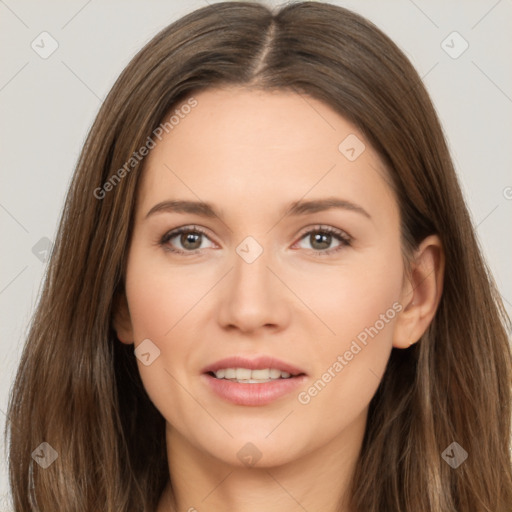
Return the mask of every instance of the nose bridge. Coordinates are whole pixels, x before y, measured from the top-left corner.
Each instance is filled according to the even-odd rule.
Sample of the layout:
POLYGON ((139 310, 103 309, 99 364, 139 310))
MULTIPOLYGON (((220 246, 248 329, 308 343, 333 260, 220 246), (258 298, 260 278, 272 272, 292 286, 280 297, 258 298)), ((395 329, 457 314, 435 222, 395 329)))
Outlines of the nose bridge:
POLYGON ((286 321, 286 309, 282 286, 267 266, 271 268, 273 259, 270 250, 264 246, 264 240, 259 241, 253 236, 247 236, 235 248, 235 253, 233 257, 233 268, 224 291, 224 299, 221 306, 220 317, 221 322, 225 325, 237 326, 240 330, 249 331, 265 325, 282 326, 286 321))
POLYGON ((244 238, 238 245, 235 251, 240 258, 247 264, 250 265, 261 258, 262 255, 268 253, 268 246, 266 251, 263 246, 264 241, 262 241, 262 237, 257 237, 261 240, 259 241, 253 236, 249 235, 244 238))
POLYGON ((267 267, 271 262, 271 255, 268 247, 264 247, 265 241, 259 236, 260 242, 253 236, 249 235, 242 240, 235 249, 236 255, 234 259, 234 273, 233 278, 235 287, 241 288, 238 290, 244 292, 252 290, 253 294, 268 293, 270 272, 267 267))

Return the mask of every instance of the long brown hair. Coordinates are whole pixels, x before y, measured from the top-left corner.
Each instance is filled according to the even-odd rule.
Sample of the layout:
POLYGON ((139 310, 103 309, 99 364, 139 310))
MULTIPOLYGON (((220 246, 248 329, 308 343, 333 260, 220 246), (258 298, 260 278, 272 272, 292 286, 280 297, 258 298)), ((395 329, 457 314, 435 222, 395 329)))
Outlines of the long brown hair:
POLYGON ((418 74, 399 48, 371 22, 341 7, 318 2, 291 3, 275 11, 253 2, 222 2, 196 10, 163 29, 129 62, 105 100, 85 142, 68 194, 42 294, 32 322, 10 398, 6 435, 10 435, 9 472, 15 511, 153 511, 169 478, 163 418, 146 395, 135 362, 133 348, 119 342, 111 325, 117 298, 123 295, 123 279, 132 226, 135 197, 144 162, 131 160, 170 111, 197 91, 228 84, 306 94, 324 102, 363 131, 387 167, 400 209, 404 255, 434 232, 442 239, 446 261, 443 295, 435 317, 422 339, 408 350, 393 350, 379 389, 371 402, 364 440, 351 491, 353 509, 362 512, 474 511, 507 512, 512 505, 511 436, 511 351, 505 328, 510 326, 494 282, 484 262, 436 112, 418 74), (441 454, 454 441, 468 453, 468 457, 456 470, 446 463, 441 454), (59 456, 48 468, 42 468, 30 454, 46 441, 59 456))

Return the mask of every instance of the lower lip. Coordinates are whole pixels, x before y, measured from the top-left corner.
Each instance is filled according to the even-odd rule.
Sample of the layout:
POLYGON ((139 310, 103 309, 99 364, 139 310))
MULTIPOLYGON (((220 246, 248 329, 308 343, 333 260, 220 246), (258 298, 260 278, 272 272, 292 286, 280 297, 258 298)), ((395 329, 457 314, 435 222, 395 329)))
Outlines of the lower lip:
POLYGON ((224 379, 218 379, 208 374, 202 374, 209 386, 217 395, 226 400, 237 405, 256 406, 260 406, 268 404, 292 392, 302 385, 306 379, 305 375, 283 379, 277 379, 273 381, 262 383, 240 383, 224 379))

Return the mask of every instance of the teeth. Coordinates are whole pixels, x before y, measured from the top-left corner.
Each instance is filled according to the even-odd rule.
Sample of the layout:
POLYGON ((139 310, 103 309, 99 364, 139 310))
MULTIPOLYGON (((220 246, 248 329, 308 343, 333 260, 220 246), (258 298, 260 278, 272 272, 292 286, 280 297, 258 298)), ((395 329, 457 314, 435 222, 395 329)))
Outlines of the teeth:
POLYGON ((281 371, 280 371, 276 369, 271 369, 270 372, 270 378, 274 379, 282 377, 281 376, 281 371))
POLYGON ((235 371, 236 375, 235 378, 238 380, 247 380, 251 379, 251 375, 252 371, 249 369, 241 368, 237 368, 235 371))
POLYGON ((291 377, 290 373, 276 369, 260 369, 254 370, 243 368, 227 368, 225 369, 220 369, 214 372, 216 378, 221 379, 225 379, 247 383, 260 383, 267 382, 281 378, 286 379, 291 377))
POLYGON ((236 369, 230 368, 224 370, 225 372, 225 378, 228 379, 236 378, 236 369))

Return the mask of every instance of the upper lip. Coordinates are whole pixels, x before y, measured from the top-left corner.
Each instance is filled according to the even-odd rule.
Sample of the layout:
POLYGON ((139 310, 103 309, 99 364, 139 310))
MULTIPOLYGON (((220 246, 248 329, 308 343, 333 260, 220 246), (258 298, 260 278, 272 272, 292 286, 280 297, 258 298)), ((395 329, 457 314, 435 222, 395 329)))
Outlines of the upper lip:
POLYGON ((233 356, 219 360, 203 368, 202 373, 214 372, 221 369, 232 368, 244 368, 254 370, 272 368, 295 375, 306 374, 303 370, 293 365, 280 360, 274 357, 264 355, 249 359, 243 356, 233 356))

